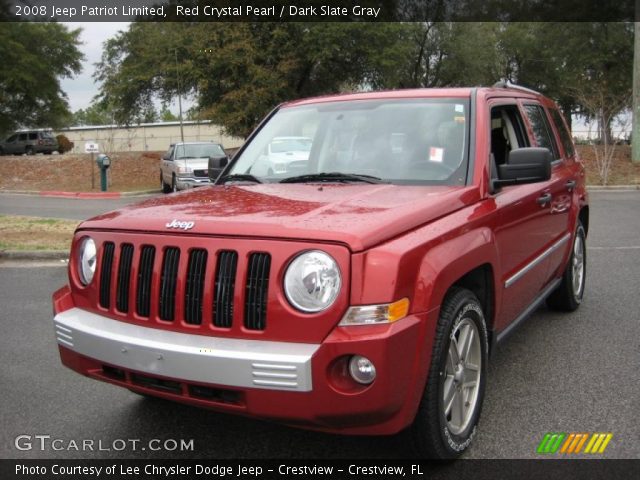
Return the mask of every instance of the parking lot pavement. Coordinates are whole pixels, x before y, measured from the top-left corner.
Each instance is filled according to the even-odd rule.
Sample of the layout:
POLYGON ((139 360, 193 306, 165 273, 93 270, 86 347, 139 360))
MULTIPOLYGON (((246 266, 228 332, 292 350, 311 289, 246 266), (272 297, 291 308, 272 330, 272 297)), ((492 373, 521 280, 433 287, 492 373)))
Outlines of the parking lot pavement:
MULTIPOLYGON (((5 367, 0 370, 1 458, 113 458, 117 457, 166 458, 399 458, 408 454, 403 438, 344 437, 294 429, 271 423, 206 411, 157 400, 146 399, 122 389, 81 377, 60 365, 52 328, 50 298, 52 291, 66 282, 65 268, 29 268, 0 267, 0 360, 5 367), (193 440, 193 451, 134 451, 128 447, 123 451, 17 450, 13 443, 18 435, 46 435, 65 440, 60 445, 91 439, 110 449, 116 439, 138 439, 141 449, 152 439, 193 440)), ((610 432, 614 435, 604 455, 608 458, 640 458, 638 403, 640 396, 638 323, 640 272, 640 227, 637 218, 640 207, 640 193, 591 194, 591 220, 588 244, 588 275, 584 304, 573 314, 556 314, 541 308, 502 346, 491 360, 487 391, 479 432, 467 458, 536 458, 535 450, 546 432, 610 432)))
POLYGON ((38 195, 8 194, 2 193, 0 197, 0 214, 9 215, 18 215, 65 219, 83 220, 130 204, 139 202, 155 195, 147 195, 106 199, 83 199, 56 197, 42 197, 38 195))

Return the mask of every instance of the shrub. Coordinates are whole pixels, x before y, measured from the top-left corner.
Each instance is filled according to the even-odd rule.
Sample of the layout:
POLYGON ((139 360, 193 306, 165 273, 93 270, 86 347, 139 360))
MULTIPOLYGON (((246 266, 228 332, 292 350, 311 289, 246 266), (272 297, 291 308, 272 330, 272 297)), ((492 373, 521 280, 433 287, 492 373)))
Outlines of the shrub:
POLYGON ((61 154, 72 150, 74 146, 74 142, 71 142, 66 136, 61 134, 56 137, 58 144, 58 150, 61 154))

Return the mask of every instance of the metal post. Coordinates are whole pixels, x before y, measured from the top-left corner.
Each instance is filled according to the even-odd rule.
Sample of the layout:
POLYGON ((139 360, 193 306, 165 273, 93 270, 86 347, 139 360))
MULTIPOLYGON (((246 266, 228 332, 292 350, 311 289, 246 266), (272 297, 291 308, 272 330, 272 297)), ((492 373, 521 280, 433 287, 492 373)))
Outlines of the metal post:
MULTIPOLYGON (((634 35, 634 51, 633 74, 633 92, 632 137, 632 162, 640 162, 640 22, 635 22, 634 35)), ((638 1, 636 1, 636 16, 638 13, 638 1)))
POLYGON ((94 154, 95 153, 91 152, 91 163, 92 167, 91 184, 91 189, 93 190, 95 187, 95 167, 94 154))
POLYGON ((175 58, 176 72, 177 76, 178 90, 179 117, 181 137, 181 141, 184 142, 183 119, 181 97, 180 74, 178 66, 177 48, 175 50, 174 48, 175 58))

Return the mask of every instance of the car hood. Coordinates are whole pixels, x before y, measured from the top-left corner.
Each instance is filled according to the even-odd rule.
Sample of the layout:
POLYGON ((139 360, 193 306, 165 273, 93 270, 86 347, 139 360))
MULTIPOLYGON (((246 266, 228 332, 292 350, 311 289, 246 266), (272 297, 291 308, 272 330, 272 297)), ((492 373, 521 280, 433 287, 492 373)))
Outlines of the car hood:
POLYGON ((209 159, 206 157, 202 158, 198 158, 180 159, 175 161, 177 165, 188 167, 195 169, 208 169, 208 163, 209 159))
POLYGON ((159 232, 175 234, 191 234, 313 240, 344 243, 353 251, 361 251, 473 203, 480 198, 476 187, 372 185, 364 184, 263 184, 212 186, 152 199, 92 218, 81 225, 80 229, 108 229, 159 232))

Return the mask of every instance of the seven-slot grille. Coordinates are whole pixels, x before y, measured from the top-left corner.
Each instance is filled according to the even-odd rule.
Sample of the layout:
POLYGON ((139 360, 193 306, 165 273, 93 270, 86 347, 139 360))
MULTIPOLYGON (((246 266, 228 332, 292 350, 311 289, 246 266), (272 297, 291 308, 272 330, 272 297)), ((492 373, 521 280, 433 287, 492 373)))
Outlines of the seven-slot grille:
MULTIPOLYGON (((234 293, 237 275, 238 252, 230 250, 221 250, 213 253, 201 248, 182 250, 171 246, 157 249, 153 246, 147 245, 136 247, 130 243, 122 243, 117 246, 112 242, 105 242, 102 247, 99 293, 99 305, 108 310, 111 306, 111 286, 115 275, 116 283, 115 307, 118 312, 127 313, 134 308, 130 306, 131 287, 135 289, 134 299, 135 313, 141 318, 149 318, 155 310, 159 319, 166 322, 174 322, 181 319, 188 325, 202 325, 208 322, 218 328, 231 328, 233 323, 234 293), (211 318, 203 318, 206 285, 208 276, 213 276, 211 284, 211 318), (185 283, 180 287, 178 277, 184 271, 185 283), (184 305, 180 313, 176 307, 180 304, 184 305), (133 276, 137 279, 134 287, 133 276), (182 302, 177 302, 180 295, 182 302)), ((244 292, 244 327, 251 330, 262 330, 266 329, 267 298, 271 260, 270 254, 262 252, 249 254, 244 292)))

